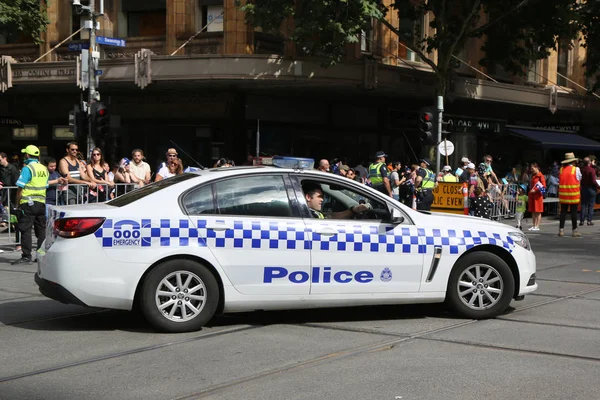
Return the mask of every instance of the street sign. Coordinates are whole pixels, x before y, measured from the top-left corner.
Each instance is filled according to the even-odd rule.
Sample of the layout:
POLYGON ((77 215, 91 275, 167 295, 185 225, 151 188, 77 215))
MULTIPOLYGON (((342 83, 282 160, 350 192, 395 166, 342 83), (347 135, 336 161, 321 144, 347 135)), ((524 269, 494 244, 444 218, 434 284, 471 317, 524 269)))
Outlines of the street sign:
POLYGON ((109 37, 100 36, 96 36, 96 43, 101 45, 105 45, 121 47, 125 47, 126 45, 126 41, 122 39, 109 37))
POLYGON ((69 51, 80 51, 84 49, 89 49, 89 43, 69 43, 68 48, 69 51))
POLYGON ((443 140, 445 141, 440 142, 438 146, 438 150, 441 155, 447 156, 451 155, 454 151, 454 147, 453 143, 447 140, 443 140))
POLYGON ((99 69, 95 70, 95 76, 101 76, 103 74, 103 70, 97 70, 99 69))

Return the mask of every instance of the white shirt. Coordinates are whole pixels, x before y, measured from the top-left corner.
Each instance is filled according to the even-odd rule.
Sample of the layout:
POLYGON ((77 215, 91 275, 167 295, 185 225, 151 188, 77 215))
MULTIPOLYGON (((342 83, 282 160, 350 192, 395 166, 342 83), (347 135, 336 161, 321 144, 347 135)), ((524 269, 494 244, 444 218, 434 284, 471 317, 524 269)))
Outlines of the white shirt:
POLYGON ((175 174, 170 172, 167 166, 163 166, 158 172, 157 175, 159 175, 164 179, 174 176, 175 176, 175 174))
POLYGON ((146 176, 146 174, 151 172, 150 166, 146 162, 142 161, 138 164, 134 163, 136 162, 131 162, 130 165, 130 172, 134 174, 137 178, 143 181, 145 180, 146 176))

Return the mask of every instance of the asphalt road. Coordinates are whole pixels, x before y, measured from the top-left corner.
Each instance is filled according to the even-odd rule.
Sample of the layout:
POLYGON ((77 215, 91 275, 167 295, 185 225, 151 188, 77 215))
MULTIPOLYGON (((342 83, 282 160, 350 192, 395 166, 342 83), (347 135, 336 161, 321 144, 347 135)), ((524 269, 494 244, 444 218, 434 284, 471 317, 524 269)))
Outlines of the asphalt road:
POLYGON ((33 281, 34 265, 14 267, 8 263, 20 255, 6 250, 0 258, 0 399, 276 399, 600 399, 600 250, 600 225, 580 228, 584 238, 557 237, 557 221, 544 219, 541 232, 529 235, 537 256, 539 290, 522 301, 513 303, 510 311, 500 318, 484 321, 458 319, 438 305, 352 308, 286 312, 261 312, 221 316, 214 319, 210 326, 199 332, 173 335, 154 333, 144 320, 134 314, 64 305, 41 297, 33 281))

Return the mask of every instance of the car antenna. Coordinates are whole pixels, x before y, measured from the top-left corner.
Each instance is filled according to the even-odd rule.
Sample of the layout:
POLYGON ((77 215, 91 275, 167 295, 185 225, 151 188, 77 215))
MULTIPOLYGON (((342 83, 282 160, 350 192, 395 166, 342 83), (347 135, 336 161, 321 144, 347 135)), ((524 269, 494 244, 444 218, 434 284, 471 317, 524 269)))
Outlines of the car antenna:
POLYGON ((176 143, 172 140, 169 141, 173 144, 173 145, 177 147, 177 149, 183 153, 193 161, 201 169, 208 169, 202 165, 197 161, 188 153, 184 150, 176 143))

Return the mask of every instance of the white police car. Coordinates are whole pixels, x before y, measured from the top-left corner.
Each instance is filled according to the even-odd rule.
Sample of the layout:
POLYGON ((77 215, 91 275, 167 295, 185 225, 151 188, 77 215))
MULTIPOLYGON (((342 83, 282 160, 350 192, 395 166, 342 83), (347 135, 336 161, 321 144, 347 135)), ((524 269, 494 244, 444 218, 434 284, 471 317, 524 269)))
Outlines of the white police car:
POLYGON ((46 240, 38 257, 38 270, 35 279, 43 295, 59 301, 95 307, 129 310, 137 303, 149 322, 159 330, 177 332, 198 330, 216 313, 244 311, 363 305, 446 302, 461 316, 478 319, 493 317, 505 311, 511 301, 537 289, 535 257, 524 234, 505 225, 477 218, 416 212, 365 186, 345 178, 315 171, 266 167, 243 167, 206 170, 177 176, 144 187, 104 204, 51 207, 46 240), (324 192, 324 214, 340 212, 361 203, 369 205, 369 211, 349 219, 316 219, 309 211, 302 188, 305 183, 319 184, 324 192))

